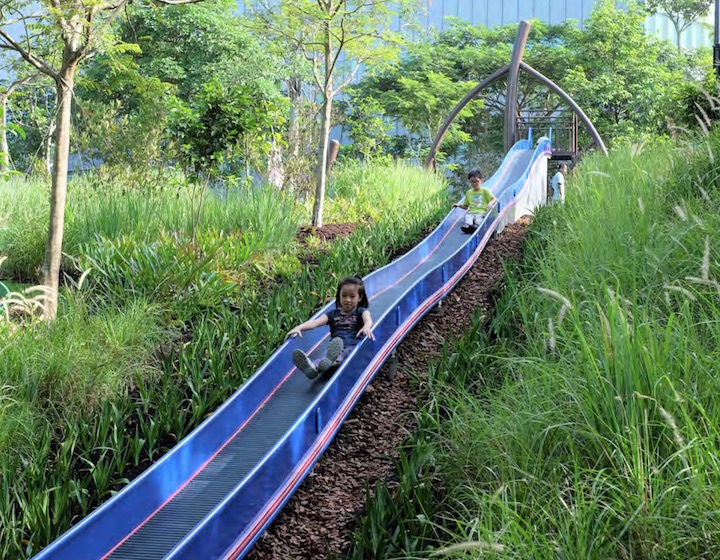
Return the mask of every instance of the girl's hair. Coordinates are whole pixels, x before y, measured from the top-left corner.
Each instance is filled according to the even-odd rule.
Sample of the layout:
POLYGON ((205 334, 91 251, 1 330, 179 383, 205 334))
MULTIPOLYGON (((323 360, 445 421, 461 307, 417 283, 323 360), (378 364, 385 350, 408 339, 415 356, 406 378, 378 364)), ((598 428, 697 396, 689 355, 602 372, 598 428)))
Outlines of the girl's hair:
POLYGON ((339 283, 336 294, 336 307, 341 307, 340 297, 340 293, 343 287, 347 285, 353 285, 357 286, 360 298, 358 304, 359 307, 369 307, 369 301, 365 290, 365 286, 362 278, 355 276, 344 277, 339 283))
POLYGON ((474 177, 478 177, 481 181, 485 180, 481 171, 477 169, 472 169, 468 174, 468 180, 473 178, 474 177))

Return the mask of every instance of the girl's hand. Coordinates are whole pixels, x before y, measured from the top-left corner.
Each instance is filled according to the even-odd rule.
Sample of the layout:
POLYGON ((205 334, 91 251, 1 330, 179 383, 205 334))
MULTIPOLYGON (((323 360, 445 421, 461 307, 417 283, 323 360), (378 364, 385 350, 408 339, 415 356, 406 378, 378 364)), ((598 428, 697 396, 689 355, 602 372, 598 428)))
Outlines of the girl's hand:
POLYGON ((286 334, 285 340, 286 340, 291 337, 296 335, 302 338, 302 332, 299 327, 295 327, 286 334))
POLYGON ((372 332, 371 327, 365 326, 363 326, 359 331, 357 335, 356 336, 357 338, 361 338, 362 336, 366 336, 371 340, 375 340, 374 334, 372 332))

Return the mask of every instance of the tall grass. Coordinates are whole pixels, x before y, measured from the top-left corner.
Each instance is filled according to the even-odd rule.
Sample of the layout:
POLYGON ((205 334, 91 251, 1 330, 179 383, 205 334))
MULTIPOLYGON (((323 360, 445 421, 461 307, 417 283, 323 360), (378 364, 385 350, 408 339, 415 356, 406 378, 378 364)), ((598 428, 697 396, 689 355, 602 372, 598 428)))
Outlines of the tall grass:
MULTIPOLYGON (((86 248, 99 244, 107 244, 121 238, 128 240, 134 245, 152 244, 164 238, 183 245, 190 243, 193 222, 191 209, 193 205, 191 189, 182 187, 157 191, 128 190, 119 185, 102 190, 85 181, 70 185, 66 213, 64 251, 70 257, 83 256, 86 248)), ((199 220, 199 229, 211 238, 210 244, 220 238, 231 238, 250 254, 281 246, 292 240, 301 213, 292 199, 272 189, 260 187, 231 192, 226 198, 212 191, 207 196, 199 220)), ((41 184, 15 180, 0 186, 0 251, 9 257, 2 271, 7 278, 35 279, 43 259, 49 209, 46 187, 41 184)), ((63 267, 72 270, 74 264, 66 259, 63 267)))
POLYGON ((52 326, 39 321, 27 324, 21 329, 14 328, 12 323, 0 320, 0 385, 3 389, 0 401, 0 455, 12 459, 11 464, 30 459, 35 435, 46 428, 55 429, 63 418, 96 410, 101 402, 119 396, 139 379, 157 376, 158 366, 153 357, 154 348, 170 336, 161 326, 157 310, 140 301, 133 301, 121 309, 91 310, 84 299, 75 293, 66 293, 61 299, 58 318, 52 326))
MULTIPOLYGON (((196 246, 162 226, 156 238, 139 229, 114 229, 114 234, 80 246, 78 262, 91 267, 77 313, 78 325, 59 323, 64 332, 42 331, 45 337, 23 341, 25 363, 32 363, 32 375, 9 386, 18 393, 31 383, 44 387, 41 399, 23 401, 34 437, 22 451, 27 470, 9 464, 17 448, 0 460, 0 557, 29 557, 126 484, 128 479, 157 459, 219 406, 267 359, 292 326, 304 320, 333 294, 337 280, 348 274, 364 274, 387 263, 393 251, 416 239, 428 225, 436 222, 448 209, 442 181, 399 166, 394 173, 367 167, 353 188, 378 194, 374 201, 361 195, 329 201, 328 222, 333 217, 372 216, 373 223, 365 223, 350 236, 324 245, 310 241, 307 248, 294 243, 293 204, 280 197, 256 198, 249 209, 209 201, 207 207, 215 222, 200 229, 196 246), (113 325, 131 324, 121 310, 113 320, 112 309, 127 309, 126 301, 151 301, 153 316, 135 329, 140 341, 128 338, 121 345, 137 355, 137 369, 124 367, 127 362, 101 334, 113 325), (155 324, 182 326, 184 338, 176 342, 167 330, 154 340, 147 331, 155 324), (249 255, 237 238, 253 230, 266 248, 249 255), (386 181, 400 191, 406 173, 405 197, 384 198, 386 181), (63 419, 53 426, 34 406, 43 401, 53 417, 63 419), (82 374, 66 365, 73 359, 82 366, 82 374), (161 375, 152 368, 156 354, 160 359, 161 375), (53 366, 51 356, 62 356, 61 366, 53 366), (59 398, 75 388, 66 405, 59 398), (283 231, 292 228, 290 241, 283 231)), ((19 408, 9 417, 22 419, 19 408)), ((104 231, 111 232, 109 224, 96 226, 104 231)))
POLYGON ((389 210, 398 211, 415 203, 426 201, 438 192, 438 183, 436 178, 421 168, 401 162, 391 165, 377 165, 347 161, 333 177, 327 195, 325 222, 336 222, 372 220, 388 217, 389 210))
POLYGON ((0 185, 0 254, 8 256, 12 254, 13 258, 5 262, 0 272, 0 278, 15 278, 19 280, 34 280, 38 275, 38 270, 42 263, 47 235, 49 208, 49 190, 41 182, 24 180, 14 177, 0 185))
POLYGON ((720 153, 720 136, 714 135, 688 147, 660 143, 616 151, 609 159, 590 158, 569 182, 567 204, 540 212, 527 242, 524 263, 507 277, 508 285, 489 332, 471 331, 434 369, 425 438, 433 440, 434 469, 443 497, 426 500, 422 508, 431 513, 432 525, 408 545, 396 546, 378 558, 438 555, 443 557, 683 559, 720 556, 720 525, 716 498, 720 490, 718 443, 720 308, 718 237, 720 193, 715 159, 720 153))
MULTIPOLYGON (((124 254, 128 251, 153 252, 190 250, 194 259, 212 254, 216 269, 232 269, 245 262, 291 243, 299 223, 310 219, 312 199, 301 204, 288 194, 266 187, 232 190, 227 194, 211 190, 202 208, 196 242, 192 243, 192 189, 184 187, 145 191, 127 189, 120 185, 94 185, 91 177, 78 179, 70 186, 66 214, 64 246, 66 270, 79 272, 92 263, 83 260, 86 256, 96 264, 107 254, 124 254)), ((325 223, 383 220, 389 215, 388 210, 399 211, 438 192, 438 183, 432 175, 401 163, 389 166, 348 163, 333 175, 326 202, 325 223)), ((2 277, 30 281, 38 279, 38 271, 43 261, 49 209, 47 187, 40 183, 16 179, 0 186, 0 252, 8 257, 0 273, 2 277)), ((173 266, 168 262, 160 262, 159 267, 173 266)))

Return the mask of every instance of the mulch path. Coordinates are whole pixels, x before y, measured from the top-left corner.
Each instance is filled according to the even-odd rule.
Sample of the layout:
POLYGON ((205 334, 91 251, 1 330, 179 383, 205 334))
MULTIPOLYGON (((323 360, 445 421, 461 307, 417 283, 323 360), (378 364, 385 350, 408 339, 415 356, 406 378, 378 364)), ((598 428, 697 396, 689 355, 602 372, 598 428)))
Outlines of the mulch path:
POLYGON ((354 232, 360 224, 353 222, 347 222, 343 223, 333 223, 327 224, 319 228, 309 225, 304 225, 299 227, 296 237, 299 244, 304 244, 306 239, 311 236, 316 236, 324 243, 332 240, 338 237, 344 237, 354 232))
POLYGON ((501 260, 520 259, 524 238, 529 220, 524 218, 509 226, 495 239, 491 240, 474 266, 437 309, 427 314, 397 348, 398 373, 393 382, 387 379, 388 364, 384 365, 312 472, 299 488, 269 528, 260 538, 247 558, 251 560, 280 560, 319 559, 348 552, 355 521, 364 509, 366 488, 389 476, 400 453, 400 446, 415 428, 412 414, 417 408, 417 396, 412 382, 413 376, 426 375, 428 364, 438 356, 444 342, 460 336, 469 325, 477 307, 487 314, 490 310, 498 283, 503 275, 501 260))

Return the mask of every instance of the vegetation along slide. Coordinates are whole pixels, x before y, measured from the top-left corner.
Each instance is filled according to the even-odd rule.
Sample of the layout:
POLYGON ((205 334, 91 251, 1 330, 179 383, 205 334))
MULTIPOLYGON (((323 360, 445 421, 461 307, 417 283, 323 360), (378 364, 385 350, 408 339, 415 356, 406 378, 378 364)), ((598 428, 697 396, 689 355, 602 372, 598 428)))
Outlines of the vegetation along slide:
MULTIPOLYGON (((484 184, 499 198, 498 206, 471 236, 460 232, 464 212, 454 207, 436 229, 408 253, 364 278, 375 323, 375 342, 364 338, 331 377, 310 380, 292 365, 291 352, 298 347, 313 356, 323 353, 328 340, 327 329, 315 329, 282 345, 254 375, 222 407, 141 476, 37 555, 36 560, 76 560, 233 559, 243 557, 315 464, 370 381, 395 348, 421 317, 444 297, 472 266, 493 233, 544 202, 550 142, 543 136, 533 150, 533 139, 521 140, 511 148, 496 173, 484 184)), ((334 307, 333 301, 315 316, 334 307)))

